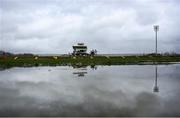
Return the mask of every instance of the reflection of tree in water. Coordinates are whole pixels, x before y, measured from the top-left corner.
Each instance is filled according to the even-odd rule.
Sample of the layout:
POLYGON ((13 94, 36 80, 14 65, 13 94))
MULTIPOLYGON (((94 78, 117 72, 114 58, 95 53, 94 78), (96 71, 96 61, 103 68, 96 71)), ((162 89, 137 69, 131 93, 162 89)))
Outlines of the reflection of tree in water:
POLYGON ((158 82, 157 84, 158 81, 157 80, 158 72, 157 74, 158 68, 156 64, 155 66, 155 84, 153 90, 153 92, 159 92, 158 82))
MULTIPOLYGON (((87 67, 89 66, 81 66, 77 65, 79 66, 75 65, 73 66, 71 66, 75 69, 75 73, 74 71, 73 74, 78 76, 79 77, 84 77, 85 75, 86 73, 87 75, 87 67)), ((95 65, 90 65, 90 68, 93 70, 97 70, 97 66, 95 65)))
POLYGON ((10 67, 0 67, 0 71, 3 71, 7 69, 10 69, 10 67))
POLYGON ((6 70, 5 69, 0 67, 0 71, 6 70))
POLYGON ((97 70, 97 66, 95 65, 90 65, 90 68, 93 70, 97 70))

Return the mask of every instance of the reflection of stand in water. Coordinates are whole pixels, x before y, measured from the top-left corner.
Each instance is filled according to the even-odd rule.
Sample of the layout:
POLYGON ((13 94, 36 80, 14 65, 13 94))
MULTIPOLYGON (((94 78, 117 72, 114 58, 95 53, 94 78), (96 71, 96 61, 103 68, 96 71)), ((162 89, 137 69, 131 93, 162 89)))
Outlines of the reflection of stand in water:
POLYGON ((87 68, 83 66, 82 67, 78 66, 77 66, 72 67, 77 71, 75 72, 73 72, 73 74, 78 76, 79 77, 84 77, 85 75, 86 73, 87 75, 87 68))
POLYGON ((84 75, 88 73, 86 72, 73 72, 73 74, 78 76, 79 77, 83 77, 86 76, 84 75))
MULTIPOLYGON (((87 75, 87 67, 85 66, 73 66, 73 67, 76 71, 77 72, 73 72, 73 74, 78 76, 79 77, 84 77, 85 75, 86 73, 87 75)), ((91 66, 91 69, 96 70, 98 68, 94 65, 93 67, 91 64, 90 68, 91 66)))
POLYGON ((153 89, 153 92, 159 92, 159 88, 157 84, 157 68, 158 70, 157 65, 155 65, 155 85, 153 89))

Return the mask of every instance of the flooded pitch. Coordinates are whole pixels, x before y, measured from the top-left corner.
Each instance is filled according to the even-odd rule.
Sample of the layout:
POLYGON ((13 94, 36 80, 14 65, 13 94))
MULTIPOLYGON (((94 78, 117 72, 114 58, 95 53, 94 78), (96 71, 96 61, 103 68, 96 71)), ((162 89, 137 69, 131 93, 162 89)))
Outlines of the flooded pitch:
POLYGON ((173 64, 169 65, 134 65, 112 66, 101 66, 87 67, 75 68, 66 66, 50 67, 14 68, 3 70, 0 71, 0 116, 180 116, 180 64, 173 64))

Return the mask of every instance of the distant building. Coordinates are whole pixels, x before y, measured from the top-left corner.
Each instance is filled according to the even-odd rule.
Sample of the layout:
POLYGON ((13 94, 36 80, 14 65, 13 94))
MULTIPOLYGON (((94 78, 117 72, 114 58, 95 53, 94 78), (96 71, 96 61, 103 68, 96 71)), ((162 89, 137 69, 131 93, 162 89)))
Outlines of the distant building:
POLYGON ((87 50, 87 46, 83 44, 85 43, 78 43, 78 44, 73 46, 73 53, 71 54, 76 55, 88 55, 87 50))

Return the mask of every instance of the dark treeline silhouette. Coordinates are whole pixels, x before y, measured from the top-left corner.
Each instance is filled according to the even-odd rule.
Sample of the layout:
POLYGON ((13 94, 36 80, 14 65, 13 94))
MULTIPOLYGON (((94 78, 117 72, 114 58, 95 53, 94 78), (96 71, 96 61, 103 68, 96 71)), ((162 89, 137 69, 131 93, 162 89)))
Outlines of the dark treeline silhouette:
POLYGON ((16 56, 23 57, 27 57, 36 56, 34 54, 28 53, 16 54, 8 52, 2 51, 0 51, 0 56, 16 56))
MULTIPOLYGON (((4 56, 8 56, 6 57, 11 56, 26 57, 30 57, 37 56, 37 54, 27 53, 23 53, 15 54, 10 52, 2 51, 0 49, 0 57, 4 56)), ((141 54, 138 55, 145 56, 180 56, 180 53, 172 52, 167 52, 163 53, 156 53, 158 54, 154 53, 148 53, 146 54, 147 53, 141 54)), ((95 49, 93 50, 91 50, 89 54, 90 56, 94 56, 97 55, 97 50, 95 49)), ((133 56, 133 55, 134 54, 130 55, 133 56)), ((65 53, 64 55, 66 55, 65 53)))

